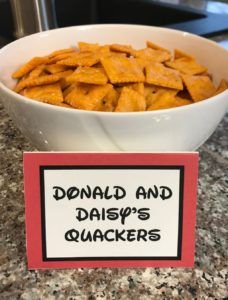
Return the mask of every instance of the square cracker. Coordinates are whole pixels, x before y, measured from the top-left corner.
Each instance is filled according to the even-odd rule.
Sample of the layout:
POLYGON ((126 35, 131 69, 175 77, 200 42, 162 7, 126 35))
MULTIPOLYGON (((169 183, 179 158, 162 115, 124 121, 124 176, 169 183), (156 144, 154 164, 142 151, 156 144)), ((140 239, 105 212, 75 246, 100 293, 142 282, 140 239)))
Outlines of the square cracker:
POLYGON ((184 74, 195 75, 203 73, 207 71, 207 68, 197 63, 194 59, 190 59, 186 57, 182 57, 172 61, 166 62, 165 64, 169 67, 177 70, 184 74))
POLYGON ((151 104, 148 108, 147 110, 151 110, 166 109, 172 108, 180 106, 187 105, 192 103, 190 100, 178 97, 169 98, 165 99, 163 97, 159 97, 161 98, 158 98, 153 102, 151 104))
POLYGON ((37 86, 44 85, 48 84, 55 83, 61 79, 66 77, 72 74, 73 71, 72 70, 68 70, 68 71, 61 72, 56 74, 44 75, 37 77, 31 77, 30 79, 29 75, 27 78, 23 79, 18 83, 14 89, 15 92, 19 92, 23 89, 27 87, 37 86))
POLYGON ((127 58, 123 57, 109 56, 111 57, 106 57, 101 59, 101 62, 111 83, 135 82, 143 82, 145 78, 141 67, 138 63, 134 58, 127 58))
POLYGON ((93 84, 100 84, 102 85, 107 83, 108 79, 103 69, 102 68, 86 67, 78 67, 74 73, 70 76, 67 79, 67 81, 71 83, 76 82, 86 83, 93 84))
POLYGON ((110 46, 110 50, 116 52, 124 53, 129 55, 133 55, 134 51, 135 51, 132 47, 131 45, 125 45, 117 44, 113 44, 111 45, 110 46))
POLYGON ((148 48, 151 48, 155 50, 161 50, 169 53, 171 57, 170 50, 167 49, 162 47, 161 46, 154 43, 150 41, 147 41, 146 44, 148 48))
POLYGON ((69 58, 73 57, 79 53, 75 51, 72 52, 62 53, 61 53, 55 56, 49 58, 48 63, 49 64, 53 64, 59 61, 68 59, 69 58))
POLYGON ((28 75, 29 78, 34 78, 38 77, 42 74, 46 67, 46 66, 47 65, 43 64, 41 65, 40 65, 33 69, 28 75))
POLYGON ((169 107, 172 102, 174 102, 175 97, 178 92, 178 90, 167 88, 165 88, 157 87, 156 90, 155 90, 147 95, 146 99, 147 107, 154 107, 155 104, 157 107, 157 104, 161 106, 168 107, 169 107))
POLYGON ((214 95, 216 90, 211 80, 208 76, 188 75, 182 75, 183 80, 186 87, 193 101, 196 102, 206 99, 214 95))
POLYGON ((112 87, 110 84, 102 85, 103 86, 95 85, 93 86, 89 85, 79 84, 66 96, 64 102, 71 105, 72 106, 79 109, 100 111, 102 110, 103 102, 104 97, 105 97, 112 87))
POLYGON ((134 56, 137 58, 143 59, 144 61, 149 62, 163 62, 169 60, 171 57, 170 53, 166 51, 162 50, 157 50, 150 48, 144 48, 146 49, 141 49, 134 52, 134 56))
POLYGON ((88 52, 95 54, 97 58, 98 58, 104 57, 110 54, 110 46, 108 45, 104 45, 102 46, 98 44, 95 44, 83 42, 79 42, 78 45, 81 52, 81 53, 83 52, 90 53, 88 52))
POLYGON ((178 96, 177 97, 178 90, 175 90, 167 88, 162 88, 158 87, 156 92, 154 93, 149 94, 147 98, 147 110, 152 110, 165 109, 186 105, 190 104, 193 102, 191 100, 182 98, 178 96))
POLYGON ((20 78, 27 74, 37 67, 38 66, 42 64, 44 64, 48 62, 48 58, 46 57, 35 57, 33 58, 25 64, 23 65, 16 71, 12 74, 12 78, 20 78))
POLYGON ((81 52, 76 54, 75 54, 72 56, 62 60, 58 61, 57 60, 57 64, 67 66, 88 66, 88 67, 93 65, 99 62, 99 58, 97 54, 96 56, 96 53, 90 52, 81 52))
POLYGON ((159 86, 181 90, 183 89, 182 79, 181 78, 178 71, 167 68, 163 65, 159 63, 154 63, 147 66, 146 67, 146 82, 150 84, 158 85, 159 86))
POLYGON ((146 102, 144 96, 141 95, 137 92, 129 88, 125 87, 123 87, 118 102, 115 112, 126 112, 141 111, 145 111, 146 107, 146 102))
POLYGON ((32 99, 47 103, 52 104, 57 104, 63 102, 63 97, 60 85, 59 83, 55 83, 55 84, 46 85, 42 86, 30 87, 25 89, 24 92, 24 96, 25 96, 32 99))
POLYGON ((19 82, 14 89, 15 92, 19 92, 23 89, 29 87, 37 86, 42 85, 48 84, 55 83, 58 81, 59 81, 59 77, 56 75, 43 75, 45 76, 41 76, 33 78, 28 77, 28 78, 23 79, 20 81, 19 82))

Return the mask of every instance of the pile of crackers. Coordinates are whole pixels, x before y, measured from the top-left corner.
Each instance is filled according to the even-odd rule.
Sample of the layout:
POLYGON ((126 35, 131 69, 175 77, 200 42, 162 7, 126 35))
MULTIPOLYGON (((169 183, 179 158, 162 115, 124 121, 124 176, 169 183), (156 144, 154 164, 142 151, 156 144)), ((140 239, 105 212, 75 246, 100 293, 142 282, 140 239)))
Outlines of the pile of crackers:
POLYGON ((14 91, 28 98, 54 105, 75 109, 112 112, 131 112, 164 109, 186 105, 206 99, 223 91, 228 88, 228 83, 224 78, 216 89, 206 67, 198 63, 194 57, 177 49, 172 52, 147 40, 145 48, 137 50, 129 45, 114 44, 110 45, 102 45, 83 42, 78 42, 78 48, 71 48, 58 50, 44 57, 35 57, 22 66, 12 74, 13 78, 18 79, 14 91))

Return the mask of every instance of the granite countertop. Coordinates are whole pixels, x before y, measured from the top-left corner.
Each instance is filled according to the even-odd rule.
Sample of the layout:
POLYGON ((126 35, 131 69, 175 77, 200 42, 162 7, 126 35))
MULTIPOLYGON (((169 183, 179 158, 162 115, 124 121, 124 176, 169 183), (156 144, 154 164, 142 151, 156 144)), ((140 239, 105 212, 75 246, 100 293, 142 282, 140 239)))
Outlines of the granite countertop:
POLYGON ((0 258, 0 299, 22 299, 26 300, 49 299, 87 299, 91 300, 120 299, 142 300, 151 299, 228 299, 227 287, 227 246, 226 242, 227 232, 227 202, 228 180, 227 174, 228 160, 228 136, 224 133, 228 133, 228 114, 223 120, 211 138, 199 149, 200 155, 200 168, 198 194, 195 269, 150 268, 142 269, 81 269, 69 270, 27 271, 25 241, 22 155, 23 151, 30 151, 35 150, 32 146, 20 133, 6 114, 4 110, 0 105, 0 193, 1 235, 0 258))

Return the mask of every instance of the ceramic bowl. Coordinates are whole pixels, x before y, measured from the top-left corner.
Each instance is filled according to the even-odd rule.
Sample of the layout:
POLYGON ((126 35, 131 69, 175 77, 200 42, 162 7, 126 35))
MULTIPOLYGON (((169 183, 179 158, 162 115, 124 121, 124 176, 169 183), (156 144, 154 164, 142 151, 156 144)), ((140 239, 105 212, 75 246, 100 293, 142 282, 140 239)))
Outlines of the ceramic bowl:
POLYGON ((78 41, 85 41, 93 43, 109 44, 113 43, 130 44, 137 48, 144 47, 147 39, 170 49, 178 48, 195 56, 198 61, 207 67, 212 76, 216 86, 222 78, 228 78, 228 52, 212 41, 184 32, 162 28, 137 25, 108 25, 94 25, 78 26, 58 29, 35 34, 26 37, 9 44, 0 50, 0 97, 10 116, 26 137, 30 139, 34 146, 39 150, 74 151, 191 151, 196 149, 205 142, 215 129, 223 117, 228 106, 228 90, 222 93, 201 102, 181 107, 156 111, 123 113, 99 112, 76 110, 49 105, 27 99, 11 90, 15 83, 11 76, 12 72, 32 57, 45 55, 55 50, 76 45, 78 41))

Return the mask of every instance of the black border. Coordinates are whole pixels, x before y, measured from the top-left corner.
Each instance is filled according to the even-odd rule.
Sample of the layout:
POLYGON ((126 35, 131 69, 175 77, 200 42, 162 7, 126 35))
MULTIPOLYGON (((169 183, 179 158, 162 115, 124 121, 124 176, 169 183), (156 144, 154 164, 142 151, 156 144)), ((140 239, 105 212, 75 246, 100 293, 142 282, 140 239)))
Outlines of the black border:
POLYGON ((40 168, 40 184, 41 206, 41 221, 42 243, 42 257, 43 261, 97 261, 120 260, 177 260, 177 261, 181 260, 182 254, 182 245, 183 223, 183 205, 184 183, 184 166, 182 165, 169 166, 163 165, 159 166, 155 165, 96 165, 79 165, 81 166, 73 165, 65 165, 67 166, 59 165, 51 165, 45 166, 41 165, 40 168), (46 254, 46 233, 45 208, 45 204, 44 171, 47 170, 63 170, 63 169, 67 170, 72 169, 96 169, 100 170, 105 169, 163 169, 172 169, 180 171, 179 186, 179 213, 178 236, 178 247, 177 256, 161 256, 151 257, 147 256, 127 257, 113 257, 109 256, 105 257, 72 257, 48 258, 46 254))

